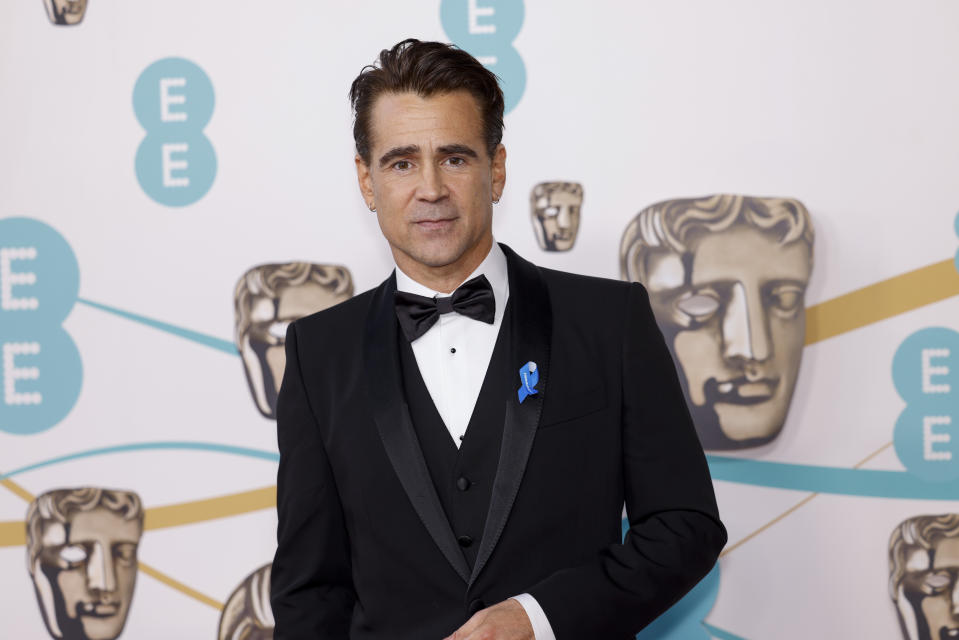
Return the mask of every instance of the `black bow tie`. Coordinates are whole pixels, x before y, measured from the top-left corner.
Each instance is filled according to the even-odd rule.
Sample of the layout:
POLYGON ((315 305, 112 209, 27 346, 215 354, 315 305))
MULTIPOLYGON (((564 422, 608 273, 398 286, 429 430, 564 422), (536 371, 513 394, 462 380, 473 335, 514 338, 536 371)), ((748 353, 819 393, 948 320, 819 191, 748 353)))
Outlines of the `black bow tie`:
POLYGON ((442 314, 454 312, 488 324, 494 324, 495 301, 491 285, 484 275, 480 275, 462 284, 448 297, 438 297, 432 298, 400 291, 395 291, 395 304, 397 317, 404 334, 411 343, 427 332, 437 321, 442 314))

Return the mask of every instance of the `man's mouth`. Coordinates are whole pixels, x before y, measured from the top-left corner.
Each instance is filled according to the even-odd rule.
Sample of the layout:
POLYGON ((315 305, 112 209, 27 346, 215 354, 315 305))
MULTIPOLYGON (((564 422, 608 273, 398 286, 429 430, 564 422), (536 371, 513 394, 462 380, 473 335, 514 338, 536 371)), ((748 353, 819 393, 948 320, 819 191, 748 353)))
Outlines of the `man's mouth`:
POLYGON ((758 404, 770 400, 775 393, 779 383, 779 379, 764 378, 756 381, 749 381, 744 376, 730 380, 720 382, 715 379, 708 380, 705 385, 706 395, 716 403, 725 403, 745 405, 758 404))
POLYGON ((437 230, 449 227, 456 219, 454 216, 449 218, 433 218, 412 221, 420 228, 426 230, 437 230))
POLYGON ((955 640, 959 639, 959 627, 954 627, 950 628, 942 627, 939 631, 939 640, 955 640))
POLYGON ((120 610, 120 603, 117 601, 110 601, 108 602, 100 602, 96 603, 84 602, 79 603, 78 608, 80 615, 96 617, 109 617, 117 615, 120 610))

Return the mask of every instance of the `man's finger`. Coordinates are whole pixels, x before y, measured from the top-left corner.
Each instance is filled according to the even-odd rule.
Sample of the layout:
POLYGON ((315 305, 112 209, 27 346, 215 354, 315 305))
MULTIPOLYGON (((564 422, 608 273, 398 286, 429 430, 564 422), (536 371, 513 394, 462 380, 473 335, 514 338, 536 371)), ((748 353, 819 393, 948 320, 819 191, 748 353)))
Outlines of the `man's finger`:
POLYGON ((443 640, 465 640, 468 635, 480 625, 485 610, 481 610, 475 614, 465 623, 451 635, 443 640))

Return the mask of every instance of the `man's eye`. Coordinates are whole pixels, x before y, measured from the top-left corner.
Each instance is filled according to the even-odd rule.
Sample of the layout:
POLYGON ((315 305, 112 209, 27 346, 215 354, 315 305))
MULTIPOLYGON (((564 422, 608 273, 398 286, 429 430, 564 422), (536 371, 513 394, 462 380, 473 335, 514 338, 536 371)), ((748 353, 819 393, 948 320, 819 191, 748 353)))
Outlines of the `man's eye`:
POLYGON ((409 161, 405 160, 401 160, 393 163, 393 168, 401 171, 405 171, 410 169, 412 165, 409 161))
POLYGON ((464 158, 457 156, 453 156, 449 158, 448 157, 447 161, 451 166, 458 167, 466 165, 466 161, 464 158))

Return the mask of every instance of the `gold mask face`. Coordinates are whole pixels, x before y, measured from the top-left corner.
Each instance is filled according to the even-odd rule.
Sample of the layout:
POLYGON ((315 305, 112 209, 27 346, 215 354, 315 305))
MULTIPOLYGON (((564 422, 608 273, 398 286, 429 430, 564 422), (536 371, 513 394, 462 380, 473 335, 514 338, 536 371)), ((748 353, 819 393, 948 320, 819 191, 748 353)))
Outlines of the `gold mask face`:
POLYGON ((49 18, 53 24, 65 26, 76 25, 83 20, 87 6, 87 0, 44 0, 45 7, 49 18))
POLYGON ((133 496, 126 504, 136 504, 137 513, 132 514, 116 509, 107 501, 90 501, 78 509, 71 509, 77 502, 95 494, 88 489, 75 491, 62 503, 66 512, 66 523, 54 517, 46 517, 32 509, 29 523, 35 546, 30 567, 37 597, 46 626, 52 637, 67 640, 112 640, 121 635, 132 602, 137 573, 137 551, 142 531, 142 513, 139 509, 139 499, 129 492, 100 492, 122 497, 133 496))
POLYGON ((275 419, 276 404, 285 366, 285 338, 287 328, 291 322, 349 299, 354 294, 351 274, 346 267, 298 262, 262 265, 250 270, 238 281, 235 292, 236 345, 241 356, 252 396, 259 411, 264 417, 275 419))
POLYGON ((568 251, 573 247, 578 233, 583 199, 583 188, 579 183, 565 182, 545 182, 537 184, 533 189, 530 198, 531 206, 531 221, 540 248, 546 251, 568 251))
POLYGON ((270 597, 271 564, 267 564, 250 575, 235 589, 226 602, 219 623, 218 640, 272 640, 275 623, 271 610, 270 597))
POLYGON ((648 290, 653 311, 674 357, 703 446, 709 449, 732 449, 761 445, 777 437, 785 421, 799 371, 805 336, 804 296, 812 268, 811 224, 803 206, 796 200, 734 196, 716 196, 709 198, 661 202, 643 211, 627 230, 620 257, 625 279, 641 281, 648 290), (809 234, 790 235, 799 225, 808 226, 809 234))
POLYGON ((906 521, 894 532, 890 545, 891 592, 904 638, 908 640, 940 640, 959 637, 959 513, 937 516, 919 516, 906 521))

